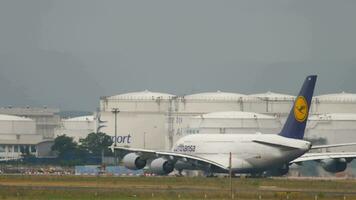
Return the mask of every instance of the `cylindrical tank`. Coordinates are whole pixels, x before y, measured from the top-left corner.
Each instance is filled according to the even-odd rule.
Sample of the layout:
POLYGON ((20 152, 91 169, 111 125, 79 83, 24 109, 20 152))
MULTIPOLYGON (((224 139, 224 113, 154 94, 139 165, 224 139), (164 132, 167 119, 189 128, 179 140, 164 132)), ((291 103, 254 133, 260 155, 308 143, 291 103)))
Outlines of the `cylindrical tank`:
POLYGON ((157 149, 161 150, 164 149, 168 149, 171 139, 167 124, 173 111, 172 102, 175 97, 174 95, 164 93, 152 92, 146 90, 144 91, 117 95, 109 97, 102 97, 100 103, 100 110, 101 120, 106 122, 104 123, 105 127, 100 131, 104 132, 113 137, 113 142, 120 146, 126 146, 140 148, 157 149), (115 139, 115 123, 116 125, 117 133, 115 139), (117 109, 116 115, 112 110, 117 109), (116 124, 115 121, 115 114, 116 116, 116 124))
POLYGON ((314 109, 313 108, 313 113, 319 114, 330 113, 356 113, 356 94, 341 92, 342 93, 329 94, 321 95, 314 97, 313 105, 314 109))
POLYGON ((276 133, 280 129, 281 125, 279 121, 273 116, 249 112, 230 111, 228 112, 216 112, 205 114, 198 116, 192 118, 189 125, 189 128, 185 129, 187 134, 203 133, 209 133, 214 134, 219 133, 223 134, 252 133, 260 132, 267 133, 276 133))
POLYGON ((89 133, 97 131, 95 129, 95 120, 93 115, 89 115, 87 116, 83 116, 66 119, 62 119, 62 125, 63 125, 60 129, 56 131, 56 135, 66 134, 68 136, 73 137, 76 142, 79 142, 80 138, 85 138, 89 133))
MULTIPOLYGON (((0 134, 3 135, 13 135, 14 138, 17 134, 35 134, 36 132, 36 125, 34 120, 28 118, 15 116, 10 115, 6 115, 0 114, 0 134)), ((1 138, 4 139, 4 137, 1 138)))
MULTIPOLYGON (((343 143, 356 142, 356 114, 352 113, 333 113, 327 114, 314 115, 310 117, 307 125, 307 129, 305 137, 310 139, 323 141, 327 144, 343 143)), ((347 147, 343 147, 333 148, 333 151, 356 151, 356 146, 349 146, 347 147)))
POLYGON ((231 93, 218 91, 216 92, 211 92, 201 93, 183 96, 179 99, 181 100, 179 107, 179 112, 190 113, 206 113, 222 111, 242 111, 243 109, 242 105, 243 99, 247 95, 236 93, 231 93))

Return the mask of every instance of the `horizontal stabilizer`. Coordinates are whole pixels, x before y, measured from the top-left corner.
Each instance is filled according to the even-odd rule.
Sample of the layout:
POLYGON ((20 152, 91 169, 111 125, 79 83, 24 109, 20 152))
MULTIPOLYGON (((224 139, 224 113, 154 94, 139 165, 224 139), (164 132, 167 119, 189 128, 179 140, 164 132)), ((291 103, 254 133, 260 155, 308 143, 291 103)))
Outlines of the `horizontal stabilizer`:
POLYGON ((352 159, 356 158, 356 152, 329 152, 325 153, 307 153, 300 157, 290 162, 290 164, 297 163, 299 163, 307 161, 318 161, 326 159, 338 159, 343 158, 348 159, 352 159))
POLYGON ((278 142, 269 141, 257 139, 253 139, 255 140, 251 140, 254 142, 267 145, 272 146, 284 148, 294 149, 298 149, 298 147, 297 146, 293 146, 293 144, 290 145, 282 144, 278 142))
POLYGON ((311 149, 316 149, 331 148, 337 147, 348 146, 356 146, 356 143, 343 143, 339 144, 335 144, 325 145, 320 145, 312 146, 311 149))

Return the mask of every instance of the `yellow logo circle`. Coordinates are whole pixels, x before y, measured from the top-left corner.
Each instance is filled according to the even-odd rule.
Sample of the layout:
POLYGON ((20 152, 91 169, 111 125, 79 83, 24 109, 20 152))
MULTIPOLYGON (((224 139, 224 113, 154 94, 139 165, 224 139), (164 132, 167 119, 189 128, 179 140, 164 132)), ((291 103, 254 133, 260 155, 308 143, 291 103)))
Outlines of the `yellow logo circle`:
POLYGON ((294 107, 294 115, 296 120, 300 122, 304 122, 306 119, 308 115, 308 105, 306 99, 302 96, 298 96, 295 102, 294 107))

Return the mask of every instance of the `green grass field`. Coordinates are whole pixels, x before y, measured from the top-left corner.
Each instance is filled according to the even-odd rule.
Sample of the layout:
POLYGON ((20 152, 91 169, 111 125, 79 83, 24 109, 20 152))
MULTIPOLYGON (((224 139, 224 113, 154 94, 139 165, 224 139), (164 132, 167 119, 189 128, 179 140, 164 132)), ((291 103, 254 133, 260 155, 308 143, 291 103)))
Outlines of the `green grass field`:
MULTIPOLYGON (((119 199, 231 199, 229 182, 229 178, 179 177, 91 177, 69 176, 35 176, 5 175, 0 177, 0 199, 33 199, 40 200, 44 199, 69 200, 82 200, 100 199, 104 200, 119 199)), ((293 180, 281 178, 281 179, 246 179, 234 178, 233 181, 234 199, 308 199, 312 200, 319 199, 356 199, 356 180, 293 180)))

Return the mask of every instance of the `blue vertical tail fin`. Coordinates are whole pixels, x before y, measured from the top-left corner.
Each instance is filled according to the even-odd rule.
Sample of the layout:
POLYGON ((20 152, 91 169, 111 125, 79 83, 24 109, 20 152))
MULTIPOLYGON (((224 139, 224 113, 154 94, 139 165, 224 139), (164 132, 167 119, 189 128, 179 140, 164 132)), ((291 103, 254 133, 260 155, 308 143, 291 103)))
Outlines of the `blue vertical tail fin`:
POLYGON ((299 93, 294 102, 293 106, 287 119, 279 135, 284 137, 298 139, 303 139, 306 125, 309 113, 311 102, 313 95, 314 90, 317 77, 316 75, 310 75, 312 76, 307 76, 301 89, 299 93))

